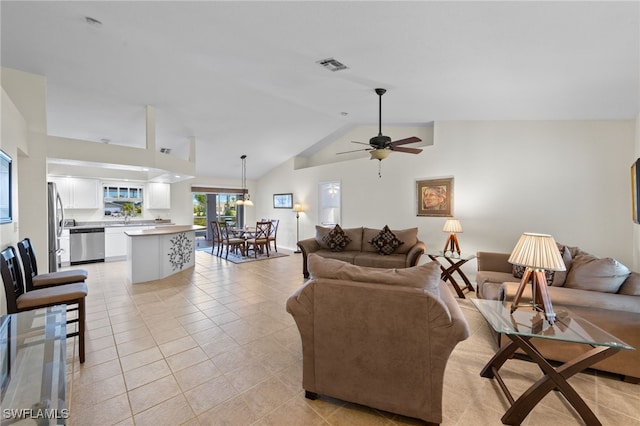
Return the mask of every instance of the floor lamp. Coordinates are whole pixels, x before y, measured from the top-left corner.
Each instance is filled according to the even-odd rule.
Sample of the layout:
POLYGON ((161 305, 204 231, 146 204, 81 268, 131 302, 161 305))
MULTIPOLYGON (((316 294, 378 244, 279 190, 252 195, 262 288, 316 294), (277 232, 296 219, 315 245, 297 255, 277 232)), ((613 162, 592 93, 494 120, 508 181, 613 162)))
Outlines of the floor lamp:
POLYGON ((512 314, 519 307, 519 303, 526 286, 531 278, 532 288, 532 302, 529 306, 538 311, 544 312, 546 320, 553 326, 556 315, 553 310, 547 286, 545 271, 565 271, 566 268, 561 254, 554 239, 551 235, 528 233, 524 233, 520 238, 507 261, 515 265, 525 266, 526 268, 514 298, 511 309, 512 314))
MULTIPOLYGON (((296 238, 296 242, 299 241, 299 220, 300 212, 304 212, 304 210, 301 204, 295 204, 293 208, 293 210, 296 214, 297 229, 296 238)), ((298 248, 296 243, 296 249, 293 253, 301 253, 300 249, 298 248)))

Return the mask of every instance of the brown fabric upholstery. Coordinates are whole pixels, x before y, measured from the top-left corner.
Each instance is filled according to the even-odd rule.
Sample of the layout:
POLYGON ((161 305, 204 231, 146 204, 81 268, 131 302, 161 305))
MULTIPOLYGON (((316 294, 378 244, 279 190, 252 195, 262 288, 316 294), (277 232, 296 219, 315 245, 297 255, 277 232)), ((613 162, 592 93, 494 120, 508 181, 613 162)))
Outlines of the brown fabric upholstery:
POLYGON ((298 241, 297 245, 302 252, 303 274, 305 278, 309 277, 307 265, 309 254, 314 253, 326 258, 340 260, 361 266, 381 268, 406 268, 418 265, 421 257, 426 251, 425 244, 417 239, 417 228, 396 231, 390 230, 404 243, 390 255, 381 255, 375 247, 367 242, 379 233, 381 229, 361 228, 342 228, 352 241, 341 251, 331 251, 322 240, 332 228, 316 226, 316 237, 298 241))
MULTIPOLYGON (((303 387, 308 392, 318 393, 435 423, 442 422, 442 392, 444 372, 448 358, 457 343, 468 337, 468 325, 458 305, 444 282, 437 280, 441 297, 421 288, 405 286, 327 278, 313 278, 296 291, 287 301, 287 310, 294 318, 301 336, 303 353, 303 387)), ((361 268, 359 279, 371 272, 361 268)), ((378 270, 376 280, 384 273, 378 270)))
POLYGON ((85 297, 88 292, 87 287, 85 283, 76 283, 70 284, 62 285, 35 290, 22 294, 17 300, 17 306, 19 311, 45 306, 68 303, 70 301, 85 297))

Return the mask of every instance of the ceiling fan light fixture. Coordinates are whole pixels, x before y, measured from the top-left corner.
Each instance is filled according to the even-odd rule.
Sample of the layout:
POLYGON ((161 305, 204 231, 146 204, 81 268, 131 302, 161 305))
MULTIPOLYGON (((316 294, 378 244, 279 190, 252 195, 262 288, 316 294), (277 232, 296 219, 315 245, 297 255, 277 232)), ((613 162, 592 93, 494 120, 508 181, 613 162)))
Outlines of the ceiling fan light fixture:
POLYGON ((385 159, 391 154, 391 150, 389 149, 377 149, 370 151, 371 159, 376 159, 381 161, 381 160, 385 159))

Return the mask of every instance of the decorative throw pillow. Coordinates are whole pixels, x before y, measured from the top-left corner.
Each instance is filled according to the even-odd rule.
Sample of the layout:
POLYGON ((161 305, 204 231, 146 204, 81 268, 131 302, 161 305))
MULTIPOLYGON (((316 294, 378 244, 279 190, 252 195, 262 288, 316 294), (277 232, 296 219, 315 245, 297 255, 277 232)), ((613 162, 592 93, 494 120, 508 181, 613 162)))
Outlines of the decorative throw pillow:
MULTIPOLYGON (((514 277, 519 278, 521 279, 524 275, 524 271, 525 271, 527 267, 519 265, 513 265, 512 269, 512 273, 514 277)), ((547 285, 552 285, 554 278, 554 271, 545 271, 545 276, 547 281, 547 285)))
POLYGON ((341 227, 337 223, 334 228, 326 235, 321 239, 328 247, 332 251, 341 251, 351 242, 351 238, 347 236, 341 227))
POLYGON ((617 293, 623 283, 631 273, 629 269, 614 259, 610 258, 598 258, 592 255, 581 255, 576 256, 573 260, 572 265, 567 277, 564 287, 593 291, 612 293, 617 293))
POLYGON ((368 242, 376 247, 379 253, 383 255, 390 255, 401 245, 405 242, 400 241, 386 224, 383 229, 373 239, 368 242))

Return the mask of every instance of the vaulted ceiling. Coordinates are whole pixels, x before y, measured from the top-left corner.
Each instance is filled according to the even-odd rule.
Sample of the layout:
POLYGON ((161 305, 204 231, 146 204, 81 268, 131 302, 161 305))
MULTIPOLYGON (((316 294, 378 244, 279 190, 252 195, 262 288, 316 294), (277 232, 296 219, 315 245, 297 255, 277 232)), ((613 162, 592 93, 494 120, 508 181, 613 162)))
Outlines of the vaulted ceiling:
POLYGON ((241 154, 248 154, 248 178, 255 179, 287 159, 326 143, 328 135, 354 126, 378 123, 377 86, 389 89, 383 100, 383 123, 416 125, 441 120, 554 120, 631 119, 640 111, 640 2, 420 2, 302 1, 298 2, 186 1, 161 2, 143 1, 72 1, 14 2, 1 1, 1 66, 47 76, 47 130, 50 135, 138 147, 145 147, 145 109, 148 104, 156 109, 157 148, 170 148, 174 155, 187 158, 189 137, 196 138, 196 174, 203 176, 238 177, 241 154), (333 72, 316 63, 324 58, 335 58, 348 69, 333 72))

